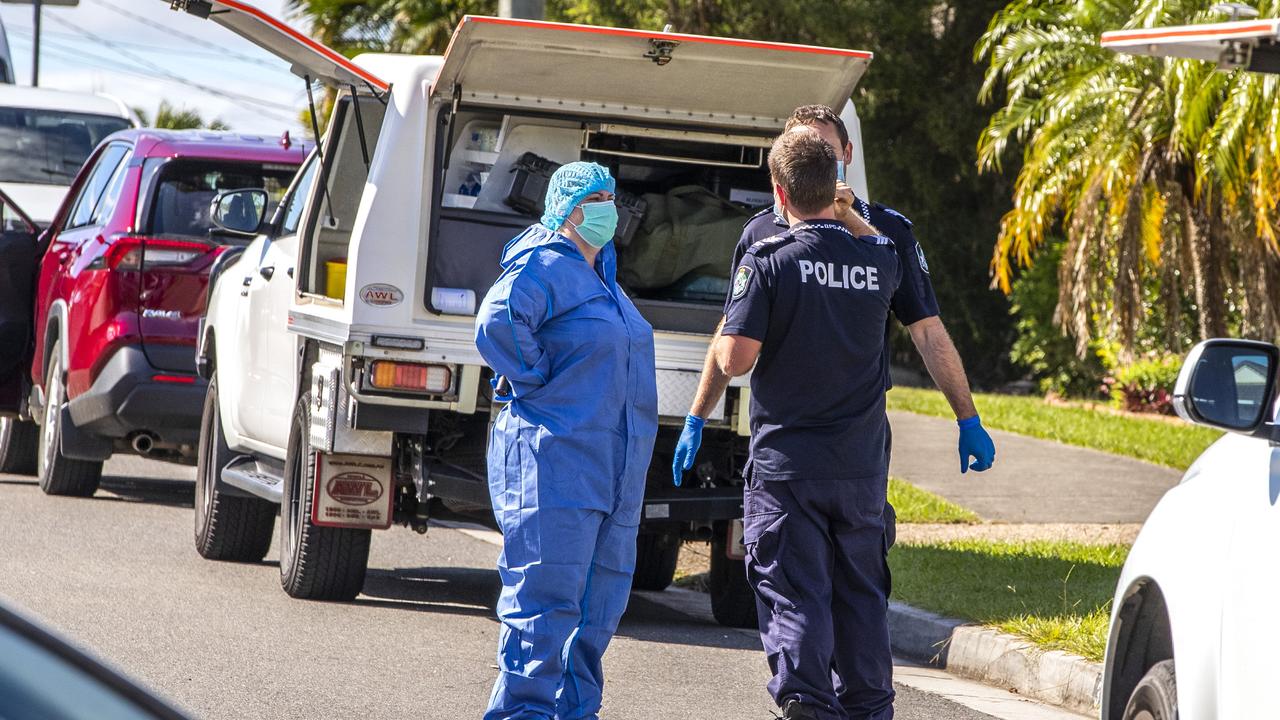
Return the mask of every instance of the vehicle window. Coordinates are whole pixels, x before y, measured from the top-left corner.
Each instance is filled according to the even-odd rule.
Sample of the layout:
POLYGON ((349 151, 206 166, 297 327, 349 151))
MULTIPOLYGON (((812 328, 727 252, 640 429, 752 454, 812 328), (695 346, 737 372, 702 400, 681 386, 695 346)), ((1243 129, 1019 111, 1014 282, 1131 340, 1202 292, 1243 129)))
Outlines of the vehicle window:
POLYGON ((282 198, 297 169, 295 165, 199 160, 177 160, 166 163, 152 188, 151 209, 145 232, 152 235, 171 237, 209 238, 217 229, 211 219, 211 203, 219 192, 238 189, 254 188, 266 190, 269 200, 264 217, 269 217, 282 198))
POLYGON ((67 229, 85 226, 89 224, 111 178, 129 150, 127 146, 113 144, 103 151, 91 173, 85 182, 77 198, 75 207, 66 225, 67 229))
POLYGON ((155 717, 78 668, 67 663, 46 649, 19 635, 0 628, 0 657, 5 659, 0 665, 0 718, 40 718, 47 720, 135 720, 155 717))
POLYGON ((306 167, 288 204, 285 209, 284 218, 281 227, 281 234, 287 234, 296 233, 301 219, 302 211, 318 173, 320 165, 313 156, 306 167))
POLYGON ((127 118, 49 110, 6 107, 0 109, 0 182, 70 185, 81 167, 97 145, 110 134, 132 126, 127 118))
POLYGON ((89 223, 91 225, 101 225, 109 219, 118 203, 123 190, 125 178, 128 174, 129 162, 120 162, 107 185, 101 200, 92 214, 89 223))

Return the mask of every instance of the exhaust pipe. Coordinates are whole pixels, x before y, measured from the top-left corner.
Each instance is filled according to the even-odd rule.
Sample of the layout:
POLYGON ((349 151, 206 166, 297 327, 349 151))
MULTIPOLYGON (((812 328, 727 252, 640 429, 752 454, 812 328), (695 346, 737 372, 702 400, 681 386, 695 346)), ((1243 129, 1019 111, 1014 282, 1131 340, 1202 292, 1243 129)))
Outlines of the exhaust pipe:
POLYGON ((155 437, 150 433, 143 432, 135 435, 131 442, 132 449, 140 455, 145 456, 150 454, 154 447, 155 441, 155 437))

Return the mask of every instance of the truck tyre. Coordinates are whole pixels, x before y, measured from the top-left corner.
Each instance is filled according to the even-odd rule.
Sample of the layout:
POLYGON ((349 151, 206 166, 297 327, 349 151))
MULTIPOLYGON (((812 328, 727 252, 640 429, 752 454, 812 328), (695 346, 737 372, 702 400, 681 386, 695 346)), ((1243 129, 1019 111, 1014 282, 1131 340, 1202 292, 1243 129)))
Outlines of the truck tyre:
POLYGON ((36 473, 39 427, 33 422, 10 417, 2 417, 0 421, 0 473, 9 473, 27 475, 32 475, 36 473))
POLYGON ((293 597, 303 599, 348 601, 353 599, 361 592, 366 572, 372 530, 316 526, 311 523, 315 467, 314 455, 309 443, 310 411, 310 393, 301 397, 294 411, 288 444, 281 515, 281 584, 286 593, 293 597))
POLYGON ((274 502, 258 498, 230 495, 219 490, 220 472, 233 458, 221 427, 216 378, 210 379, 203 408, 198 453, 195 492, 194 535, 196 551, 205 559, 245 562, 260 562, 270 549, 277 507, 274 502))
POLYGON ((710 569, 708 583, 713 615, 722 626, 753 629, 757 628, 757 609, 755 593, 747 579, 744 560, 730 558, 727 553, 728 540, 727 523, 719 522, 714 525, 711 543, 710 569))
POLYGON ((99 485, 103 463, 99 461, 88 461, 68 458, 62 455, 61 446, 61 409, 66 400, 66 396, 60 352, 60 342, 56 342, 51 349, 45 385, 46 397, 43 420, 39 433, 39 451, 37 457, 37 473, 41 490, 50 495, 89 497, 95 493, 99 485))
POLYGON ((1123 720, 1177 720, 1178 715, 1174 661, 1170 659, 1155 664, 1142 678, 1130 696, 1123 715, 1123 720))
POLYGON ((657 591, 664 590, 673 582, 681 544, 679 535, 675 533, 649 533, 641 532, 637 537, 637 547, 636 564, 633 579, 633 589, 657 591))

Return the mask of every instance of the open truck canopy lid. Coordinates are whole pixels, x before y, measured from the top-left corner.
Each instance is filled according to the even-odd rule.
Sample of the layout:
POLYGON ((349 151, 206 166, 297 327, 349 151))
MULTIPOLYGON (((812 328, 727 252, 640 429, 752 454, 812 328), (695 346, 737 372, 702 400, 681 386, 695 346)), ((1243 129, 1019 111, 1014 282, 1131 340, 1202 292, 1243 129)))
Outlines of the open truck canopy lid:
POLYGON ((162 0, 165 4, 193 15, 212 20, 289 63, 294 74, 337 86, 354 86, 359 90, 383 92, 389 88, 387 83, 339 53, 312 39, 285 23, 258 8, 238 0, 162 0))
POLYGON ((1203 60, 1213 62, 1223 69, 1232 70, 1241 68, 1261 72, 1280 72, 1280 49, 1276 46, 1280 38, 1280 19, 1255 19, 1249 20, 1187 26, 1177 26, 1110 31, 1102 34, 1101 45, 1105 48, 1130 54, 1203 60))
POLYGON ((431 96, 470 105, 512 107, 689 124, 709 124, 776 131, 797 106, 822 102, 838 110, 845 105, 872 57, 871 52, 660 32, 467 15, 455 30, 431 96))

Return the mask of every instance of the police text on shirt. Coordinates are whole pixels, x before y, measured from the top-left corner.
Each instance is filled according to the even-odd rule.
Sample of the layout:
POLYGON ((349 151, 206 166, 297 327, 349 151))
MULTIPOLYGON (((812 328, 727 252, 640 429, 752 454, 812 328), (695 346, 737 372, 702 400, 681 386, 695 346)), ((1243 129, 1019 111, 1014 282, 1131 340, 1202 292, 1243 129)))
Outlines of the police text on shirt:
POLYGON ((879 290, 878 268, 873 266, 857 266, 841 265, 837 267, 834 263, 826 262, 815 263, 808 260, 800 260, 798 263, 801 275, 801 283, 808 283, 811 275, 818 284, 837 289, 879 290))

